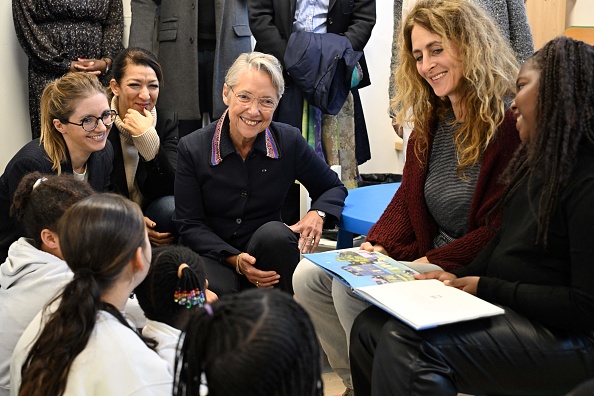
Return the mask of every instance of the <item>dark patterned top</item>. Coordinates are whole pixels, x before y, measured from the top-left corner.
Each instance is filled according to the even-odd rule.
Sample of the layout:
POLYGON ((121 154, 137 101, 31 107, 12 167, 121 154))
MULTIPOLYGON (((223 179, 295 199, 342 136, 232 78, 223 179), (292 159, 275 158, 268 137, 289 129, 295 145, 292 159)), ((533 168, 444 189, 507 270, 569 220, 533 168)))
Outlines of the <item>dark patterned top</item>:
MULTIPOLYGON (((29 59, 29 102, 32 121, 32 132, 35 138, 39 133, 39 101, 44 88, 48 83, 69 71, 70 62, 79 58, 92 59, 100 59, 104 57, 114 58, 122 49, 123 23, 123 9, 122 0, 13 0, 12 5, 14 25, 19 42, 29 59)), ((102 83, 107 84, 108 80, 104 78, 102 83)))

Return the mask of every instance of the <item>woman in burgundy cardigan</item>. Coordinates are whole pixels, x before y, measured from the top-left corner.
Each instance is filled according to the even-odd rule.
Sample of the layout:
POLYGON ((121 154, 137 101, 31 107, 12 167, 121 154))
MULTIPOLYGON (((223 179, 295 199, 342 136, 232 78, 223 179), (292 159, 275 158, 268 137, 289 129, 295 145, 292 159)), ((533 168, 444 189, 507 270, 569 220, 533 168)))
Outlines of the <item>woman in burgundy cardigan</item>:
MULTIPOLYGON (((515 56, 490 18, 481 8, 462 0, 420 0, 403 22, 399 41, 401 61, 395 75, 399 88, 396 99, 401 110, 397 117, 402 122, 412 122, 415 127, 409 146, 402 184, 384 213, 371 230, 361 248, 370 251, 376 250, 400 260, 415 261, 412 265, 421 272, 439 268, 450 270, 467 265, 493 237, 501 219, 498 203, 505 187, 498 179, 520 144, 512 112, 508 108, 513 96, 517 67, 515 56)), ((347 342, 354 319, 369 304, 356 297, 342 284, 308 261, 302 260, 292 277, 296 297, 309 313, 332 368, 342 379, 349 393, 351 386, 347 342)))
POLYGON ((432 128, 428 137, 429 148, 420 159, 414 161, 414 134, 406 157, 412 159, 405 163, 403 182, 383 214, 367 235, 365 247, 370 245, 377 250, 383 248, 383 253, 400 260, 412 261, 424 256, 428 262, 438 265, 444 269, 451 270, 464 266, 472 261, 478 253, 493 237, 501 221, 501 211, 496 207, 506 186, 498 179, 511 159, 520 142, 515 125, 515 119, 511 110, 507 110, 503 121, 492 140, 484 151, 472 198, 465 235, 439 247, 433 247, 434 238, 439 232, 439 226, 428 207, 425 196, 425 186, 427 178, 428 168, 420 163, 431 157, 431 144, 437 129, 432 128))

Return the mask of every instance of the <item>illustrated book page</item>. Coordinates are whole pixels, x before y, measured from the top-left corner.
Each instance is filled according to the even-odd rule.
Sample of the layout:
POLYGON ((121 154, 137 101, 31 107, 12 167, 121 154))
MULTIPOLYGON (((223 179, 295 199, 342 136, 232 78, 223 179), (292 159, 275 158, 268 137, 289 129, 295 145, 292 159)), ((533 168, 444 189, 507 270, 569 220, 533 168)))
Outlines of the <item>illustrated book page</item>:
POLYGON ((303 255, 308 259, 351 288, 355 294, 383 309, 418 330, 434 327, 445 324, 504 314, 504 309, 461 290, 445 285, 440 280, 415 280, 413 276, 417 271, 390 257, 378 252, 368 252, 354 248, 303 255))

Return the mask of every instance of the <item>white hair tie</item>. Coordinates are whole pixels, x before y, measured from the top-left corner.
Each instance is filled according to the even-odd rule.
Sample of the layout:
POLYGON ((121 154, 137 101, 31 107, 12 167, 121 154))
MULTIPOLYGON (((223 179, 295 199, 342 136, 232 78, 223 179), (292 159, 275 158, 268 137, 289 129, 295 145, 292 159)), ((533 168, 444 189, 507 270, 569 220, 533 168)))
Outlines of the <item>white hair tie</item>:
POLYGON ((41 183, 42 182, 49 180, 45 177, 42 177, 38 179, 34 184, 32 188, 32 190, 33 190, 38 187, 41 183))

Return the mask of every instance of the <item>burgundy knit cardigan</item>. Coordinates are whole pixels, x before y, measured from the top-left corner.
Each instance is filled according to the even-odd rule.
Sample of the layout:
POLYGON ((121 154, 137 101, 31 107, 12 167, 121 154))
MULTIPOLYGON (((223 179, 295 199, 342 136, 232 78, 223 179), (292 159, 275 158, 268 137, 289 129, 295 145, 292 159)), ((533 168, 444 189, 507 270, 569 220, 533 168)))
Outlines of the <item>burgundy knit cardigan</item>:
POLYGON ((432 128, 429 138, 428 147, 423 158, 425 165, 421 166, 414 152, 414 138, 409 141, 406 161, 403 173, 403 181, 387 208, 376 224, 372 227, 366 241, 383 246, 391 257, 402 260, 411 261, 424 256, 432 263, 439 265, 445 270, 450 271, 469 264, 483 247, 492 239, 501 222, 501 207, 495 208, 501 199, 505 186, 499 179, 520 143, 519 137, 512 112, 507 110, 504 121, 483 154, 481 166, 471 205, 466 235, 440 248, 433 249, 433 240, 438 232, 438 228, 427 207, 424 195, 424 187, 432 143, 437 125, 432 128))

